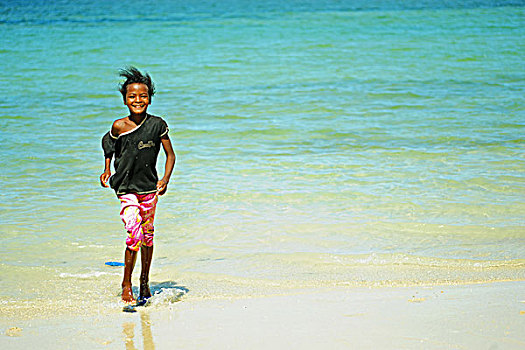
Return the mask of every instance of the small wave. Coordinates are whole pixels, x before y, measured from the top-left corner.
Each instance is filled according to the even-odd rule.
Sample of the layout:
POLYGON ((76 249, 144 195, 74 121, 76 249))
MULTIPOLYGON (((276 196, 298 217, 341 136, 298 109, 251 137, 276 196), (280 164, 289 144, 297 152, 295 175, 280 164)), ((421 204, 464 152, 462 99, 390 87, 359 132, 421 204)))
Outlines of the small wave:
POLYGON ((342 264, 349 266, 361 266, 365 265, 370 266, 414 266, 456 269, 489 268, 521 268, 525 267, 525 260, 488 260, 482 261, 466 259, 450 259, 402 254, 380 254, 372 253, 363 256, 353 255, 329 255, 325 257, 325 261, 342 264))
POLYGON ((74 274, 76 273, 62 273, 58 276, 61 278, 74 278, 87 279, 97 277, 99 277, 103 275, 119 275, 116 273, 111 273, 99 271, 94 271, 92 272, 74 274))
POLYGON ((153 306, 168 305, 178 302, 186 295, 187 291, 183 289, 179 288, 162 288, 159 290, 154 292, 154 296, 150 299, 149 303, 153 306))

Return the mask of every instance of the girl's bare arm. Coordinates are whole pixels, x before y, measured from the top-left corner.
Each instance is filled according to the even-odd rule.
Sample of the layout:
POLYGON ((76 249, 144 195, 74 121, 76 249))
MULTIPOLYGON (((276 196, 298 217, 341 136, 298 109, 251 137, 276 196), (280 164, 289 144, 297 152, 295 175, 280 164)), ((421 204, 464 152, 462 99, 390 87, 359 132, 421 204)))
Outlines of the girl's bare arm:
POLYGON ((166 191, 169 180, 173 171, 176 159, 175 153, 168 135, 161 138, 161 140, 166 157, 165 172, 163 178, 158 181, 157 186, 157 191, 159 195, 163 195, 166 191))

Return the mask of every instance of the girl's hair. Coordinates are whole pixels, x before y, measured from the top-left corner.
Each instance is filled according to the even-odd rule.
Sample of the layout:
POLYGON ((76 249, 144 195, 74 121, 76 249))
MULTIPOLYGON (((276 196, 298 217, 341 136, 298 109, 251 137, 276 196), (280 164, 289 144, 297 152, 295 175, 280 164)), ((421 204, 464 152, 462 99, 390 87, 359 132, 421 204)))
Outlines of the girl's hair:
POLYGON ((126 78, 124 82, 119 85, 119 89, 125 101, 127 90, 127 85, 135 83, 140 83, 145 84, 148 88, 148 92, 150 101, 155 93, 155 86, 149 74, 145 73, 145 74, 141 73, 136 67, 130 66, 125 69, 119 70, 119 76, 126 78))

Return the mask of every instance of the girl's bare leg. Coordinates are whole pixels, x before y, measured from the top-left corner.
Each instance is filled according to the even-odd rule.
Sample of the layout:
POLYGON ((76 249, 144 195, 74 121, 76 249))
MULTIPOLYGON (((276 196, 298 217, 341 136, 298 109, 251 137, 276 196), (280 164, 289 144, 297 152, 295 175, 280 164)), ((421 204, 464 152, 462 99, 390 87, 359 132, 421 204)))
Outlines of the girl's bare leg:
POLYGON ((140 290, 139 299, 146 299, 152 296, 149 287, 149 273, 152 259, 153 251, 153 246, 149 246, 141 245, 141 267, 140 286, 140 290))
POLYGON ((137 252, 126 248, 125 251, 124 263, 125 265, 124 270, 124 274, 122 284, 122 299, 124 302, 131 303, 135 301, 133 295, 131 279, 133 270, 136 262, 137 252))

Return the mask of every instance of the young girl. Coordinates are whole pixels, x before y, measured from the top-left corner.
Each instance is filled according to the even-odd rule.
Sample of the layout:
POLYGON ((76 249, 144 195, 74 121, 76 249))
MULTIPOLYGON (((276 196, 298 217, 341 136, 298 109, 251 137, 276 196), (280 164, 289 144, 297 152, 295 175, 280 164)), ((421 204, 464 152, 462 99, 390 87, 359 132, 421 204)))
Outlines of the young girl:
POLYGON ((169 129, 165 121, 160 118, 146 113, 155 92, 154 85, 149 74, 142 74, 137 68, 131 67, 120 71, 120 75, 126 79, 120 86, 120 91, 129 110, 129 116, 114 121, 110 131, 104 135, 102 142, 105 158, 105 171, 100 177, 101 186, 113 188, 121 202, 121 208, 120 215, 128 232, 124 260, 125 264, 122 285, 122 300, 127 303, 135 303, 132 288, 131 278, 137 255, 139 249, 141 253, 141 270, 139 296, 139 303, 144 303, 151 295, 148 283, 153 250, 154 222, 155 211, 158 195, 163 195, 167 190, 167 186, 175 164, 175 155, 168 134, 169 129), (161 144, 166 155, 165 174, 159 181, 156 169, 157 159, 161 144), (111 176, 110 164, 114 156, 115 175, 111 176))

